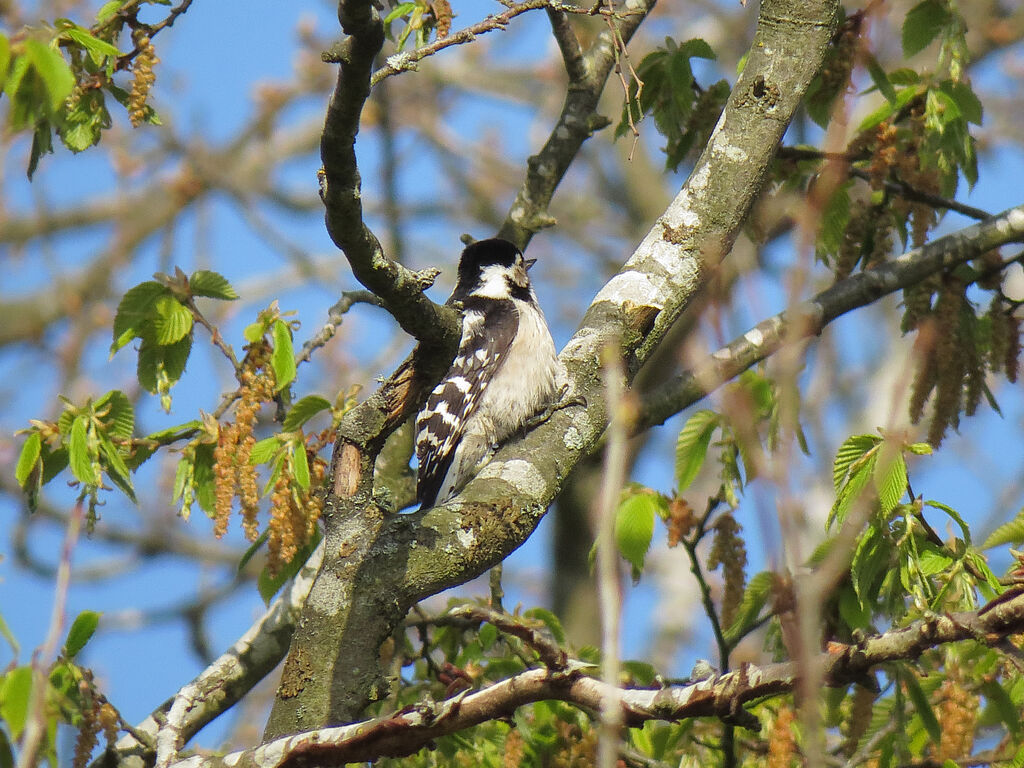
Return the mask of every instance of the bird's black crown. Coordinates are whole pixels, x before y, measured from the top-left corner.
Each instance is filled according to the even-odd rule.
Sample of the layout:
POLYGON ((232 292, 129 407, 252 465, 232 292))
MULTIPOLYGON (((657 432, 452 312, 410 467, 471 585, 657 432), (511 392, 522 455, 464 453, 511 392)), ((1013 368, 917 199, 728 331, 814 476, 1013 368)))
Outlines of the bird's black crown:
POLYGON ((462 285, 471 285, 478 277, 482 268, 491 265, 498 265, 511 268, 515 263, 517 256, 522 257, 519 249, 512 243, 506 240, 498 238, 492 238, 474 242, 465 248, 460 258, 458 282, 462 285))

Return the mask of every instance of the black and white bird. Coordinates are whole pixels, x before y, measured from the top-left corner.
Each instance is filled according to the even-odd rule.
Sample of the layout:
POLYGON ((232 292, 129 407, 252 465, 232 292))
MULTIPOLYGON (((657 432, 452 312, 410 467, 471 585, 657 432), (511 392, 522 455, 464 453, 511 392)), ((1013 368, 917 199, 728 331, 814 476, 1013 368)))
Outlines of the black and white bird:
POLYGON ((515 245, 503 239, 487 239, 466 246, 460 260, 456 287, 449 302, 461 304, 463 312, 461 341, 457 355, 449 371, 431 393, 416 419, 416 451, 419 464, 417 497, 423 509, 446 501, 460 491, 500 444, 524 426, 531 417, 553 402, 558 384, 560 366, 546 321, 526 273, 536 260, 526 260, 515 245))

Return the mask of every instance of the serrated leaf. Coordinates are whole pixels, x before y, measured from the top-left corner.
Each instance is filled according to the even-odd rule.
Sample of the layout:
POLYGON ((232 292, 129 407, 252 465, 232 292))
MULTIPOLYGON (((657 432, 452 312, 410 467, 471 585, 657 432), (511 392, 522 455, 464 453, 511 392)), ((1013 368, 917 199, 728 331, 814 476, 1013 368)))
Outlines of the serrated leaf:
POLYGON ((64 30, 64 34, 87 50, 92 56, 94 63, 100 65, 105 57, 117 58, 120 54, 119 50, 112 44, 96 37, 83 28, 76 25, 64 30))
POLYGON ((566 636, 561 623, 557 616, 549 610, 539 607, 530 609, 524 612, 524 617, 540 620, 550 632, 555 642, 562 646, 566 641, 566 636))
POLYGON ((874 479, 882 512, 886 516, 899 505, 900 501, 907 491, 907 474, 905 462, 901 453, 897 452, 889 461, 885 462, 881 460, 877 461, 874 471, 874 479))
POLYGON ((311 481, 307 455, 304 446, 300 444, 293 447, 293 455, 292 467, 294 479, 303 490, 309 490, 311 481))
POLYGON ((735 617, 731 625, 726 630, 724 634, 726 640, 731 646, 739 641, 743 636, 747 628, 756 621, 762 609, 767 603, 771 595, 776 579, 775 574, 770 571, 762 571, 752 577, 746 587, 740 604, 737 609, 735 617))
POLYGON ((719 415, 709 410, 699 410, 689 418, 680 433, 676 445, 675 468, 675 476, 677 491, 681 493, 690 486, 703 465, 714 429, 720 424, 719 415))
POLYGON ((881 437, 869 434, 862 434, 849 437, 843 442, 837 452, 833 465, 833 473, 834 487, 837 492, 841 489, 852 465, 881 442, 881 437))
POLYGON ((850 566, 851 582, 861 606, 866 612, 871 613, 875 596, 875 588, 878 581, 878 576, 888 569, 890 562, 890 551, 886 543, 875 525, 870 525, 860 537, 850 566))
POLYGON ((71 660, 82 650, 93 635, 98 625, 101 614, 93 611, 83 611, 75 619, 68 633, 62 653, 66 659, 71 660))
POLYGON ((126 0, 109 0, 100 7, 97 13, 97 21, 102 23, 111 18, 117 13, 124 4, 126 0))
POLYGON ((924 50, 953 20, 947 4, 938 0, 924 0, 909 10, 902 26, 902 45, 905 57, 910 57, 924 50))
POLYGON ((962 116, 969 122, 981 126, 983 119, 983 107, 980 100, 971 87, 969 83, 947 81, 941 85, 942 91, 950 97, 956 104, 962 116))
POLYGON ((106 436, 101 434, 99 440, 101 453, 104 459, 108 476, 133 502, 137 501, 132 483, 130 471, 116 446, 106 436))
POLYGON ((936 747, 941 743, 941 728, 929 701, 913 672, 907 672, 900 676, 905 685, 906 691, 917 712, 926 731, 936 747))
POLYGON ((643 568, 645 557, 652 541, 657 505, 655 497, 647 493, 637 493, 628 497, 619 504, 616 514, 614 530, 616 544, 620 553, 632 566, 634 581, 638 580, 643 568))
POLYGON ((146 281, 130 289, 122 298, 117 309, 113 326, 113 341, 111 352, 115 352, 137 336, 141 336, 142 325, 151 319, 154 313, 154 303, 160 297, 170 292, 166 287, 154 281, 146 281))
POLYGON ((287 323, 279 319, 274 321, 272 329, 273 333, 273 343, 274 347, 271 359, 271 366, 275 375, 275 392, 279 392, 289 385, 294 379, 296 374, 296 367, 291 335, 291 331, 287 323))
POLYGON ((280 437, 276 435, 256 442, 250 452, 249 463, 254 465, 266 463, 271 460, 277 452, 281 445, 280 437))
POLYGON ((225 300, 237 300, 239 296, 228 280, 218 273, 210 270, 198 270, 189 277, 189 286, 193 295, 225 300))
POLYGON ((30 433, 23 446, 15 469, 15 477, 18 483, 21 487, 25 488, 30 475, 36 467, 41 451, 41 435, 34 431, 30 433))
POLYGON ((134 434, 134 410, 130 400, 124 393, 118 390, 112 390, 97 400, 94 406, 94 411, 98 414, 106 412, 101 418, 107 434, 113 437, 128 439, 134 434))
POLYGON ((986 540, 981 548, 986 549, 1007 544, 1024 542, 1024 509, 1022 509, 1014 519, 996 528, 986 539, 986 540))
POLYGON ((327 399, 317 395, 308 395, 297 401, 289 410, 282 425, 285 431, 294 431, 303 425, 319 412, 331 408, 331 404, 327 399))
POLYGON ((173 344, 183 339, 192 329, 194 320, 191 311, 170 294, 166 294, 157 298, 153 305, 153 317, 154 339, 157 344, 164 346, 173 344))
POLYGON ((49 99, 49 107, 52 112, 56 112, 71 93, 76 81, 68 64, 59 52, 32 38, 28 38, 24 42, 26 56, 44 83, 49 99))
POLYGON ((214 444, 202 443, 195 450, 193 477, 193 485, 196 490, 196 499, 203 511, 212 516, 215 509, 215 478, 213 469, 214 463, 214 444))
POLYGON ((69 461, 72 472, 79 481, 88 485, 98 485, 99 479, 96 475, 92 457, 89 450, 87 434, 87 416, 78 416, 73 421, 68 444, 69 461))

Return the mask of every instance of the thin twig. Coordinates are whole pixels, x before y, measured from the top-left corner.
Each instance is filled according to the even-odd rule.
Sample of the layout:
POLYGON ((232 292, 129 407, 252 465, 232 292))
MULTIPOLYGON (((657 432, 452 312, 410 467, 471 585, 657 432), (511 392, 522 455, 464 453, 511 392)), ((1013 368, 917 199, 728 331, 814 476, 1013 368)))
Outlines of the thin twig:
MULTIPOLYGON (((602 677, 608 686, 614 689, 618 685, 620 652, 619 642, 621 611, 619 568, 615 542, 616 512, 621 491, 626 479, 627 463, 627 443, 623 391, 624 371, 617 344, 605 347, 602 375, 609 417, 602 483, 598 501, 598 515, 599 527, 597 553, 597 571, 602 643, 602 677)), ((618 757, 623 714, 617 698, 609 697, 602 703, 597 758, 597 768, 614 768, 618 757)))
POLYGON ((62 549, 61 559, 56 578, 54 602, 48 633, 43 645, 34 655, 32 665, 33 683, 29 698, 28 713, 17 768, 34 768, 37 764, 39 748, 47 728, 46 702, 48 686, 46 681, 64 627, 67 595, 70 582, 72 553, 79 536, 83 514, 83 503, 78 501, 69 518, 62 549))

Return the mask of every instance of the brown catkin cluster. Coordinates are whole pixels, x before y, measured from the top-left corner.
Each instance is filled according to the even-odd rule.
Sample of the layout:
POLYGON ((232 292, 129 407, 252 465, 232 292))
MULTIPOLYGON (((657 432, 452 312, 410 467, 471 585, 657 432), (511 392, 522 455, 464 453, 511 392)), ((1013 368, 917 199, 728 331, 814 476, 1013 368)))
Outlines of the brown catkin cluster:
POLYGON ((820 73, 821 83, 820 93, 832 96, 845 92, 849 84, 851 74, 857 59, 859 40, 863 13, 854 13, 847 18, 836 33, 828 56, 820 73))
POLYGON ((506 736, 504 744, 503 768, 519 768, 522 763, 525 756, 525 742, 518 728, 512 728, 506 736))
POLYGON ((91 680, 88 676, 79 682, 80 712, 79 728, 74 749, 72 767, 77 768, 83 768, 87 766, 93 750, 98 742, 97 735, 101 728, 99 716, 99 709, 93 691, 91 680))
POLYGON ((120 718, 116 709, 108 702, 104 702, 100 708, 99 713, 99 719, 104 735, 108 749, 113 749, 118 739, 120 718))
POLYGON ((596 763, 597 743, 597 734, 596 729, 590 728, 584 733, 578 724, 556 721, 557 749, 550 762, 551 768, 590 768, 596 763))
POLYGON ((768 739, 768 755, 765 768, 790 768, 794 761, 797 752, 793 729, 795 718, 795 713, 789 706, 783 706, 778 713, 772 726, 768 739))
POLYGON ((669 504, 669 517, 667 522, 668 534, 668 547, 673 548, 682 542, 692 529, 696 521, 693 511, 687 501, 680 497, 674 497, 669 504))
POLYGON ((844 751, 847 756, 853 755, 861 739, 867 731, 870 724, 874 703, 877 695, 874 691, 867 687, 857 684, 853 689, 848 714, 844 721, 844 734, 845 738, 844 751))
POLYGON ((287 465, 282 470, 276 481, 270 499, 270 521, 268 525, 268 568, 271 574, 275 574, 294 558, 296 554, 312 537, 323 508, 323 497, 315 492, 322 484, 326 475, 327 462, 316 457, 310 465, 311 491, 305 491, 295 482, 292 467, 287 465))
POLYGON ((729 511, 719 517, 715 524, 715 535, 709 555, 708 566, 712 571, 721 565, 723 570, 724 589, 721 620, 723 627, 730 627, 741 604, 745 587, 745 569, 747 558, 744 541, 739 534, 742 528, 729 511))
POLYGON ((148 37, 144 36, 137 40, 136 44, 139 50, 134 60, 132 71, 134 76, 128 102, 129 119, 133 127, 137 127, 145 121, 147 114, 146 106, 149 94, 155 81, 154 67, 159 61, 152 43, 148 37))
POLYGON ((433 0, 431 4, 432 11, 436 21, 436 30, 438 39, 445 39, 450 33, 453 16, 452 9, 449 0, 433 0))
POLYGON ((983 394, 984 361, 981 356, 978 340, 974 336, 975 323, 964 316, 966 308, 965 283, 947 279, 940 291, 930 318, 930 328, 924 329, 919 337, 919 364, 912 387, 910 403, 910 416, 915 423, 921 419, 927 398, 934 390, 933 416, 929 427, 928 440, 935 448, 940 445, 948 428, 958 426, 962 407, 969 414, 975 411, 983 394))
POLYGON ((253 541, 259 536, 257 519, 259 495, 256 470, 249 460, 256 441, 253 433, 260 408, 274 397, 274 378, 268 366, 270 346, 264 341, 249 345, 240 378, 241 385, 239 402, 236 407, 236 421, 221 426, 214 455, 215 509, 214 533, 219 538, 226 533, 231 513, 232 502, 235 496, 239 497, 243 518, 243 528, 248 539, 253 541))
POLYGON ((935 752, 936 761, 940 763, 947 760, 953 761, 970 755, 973 748, 979 707, 979 698, 966 690, 953 678, 944 681, 935 693, 935 713, 941 729, 941 740, 935 752))

